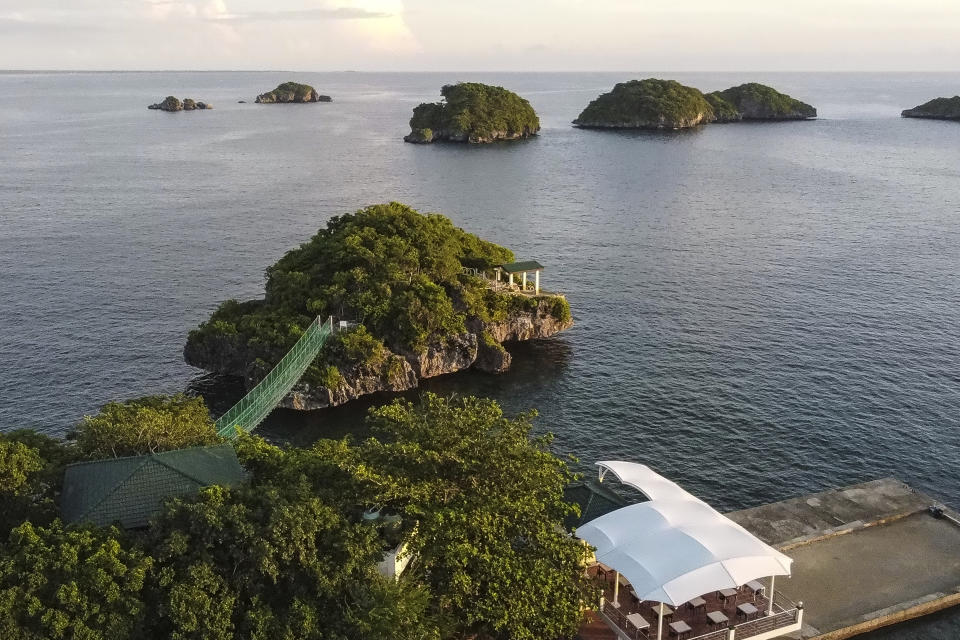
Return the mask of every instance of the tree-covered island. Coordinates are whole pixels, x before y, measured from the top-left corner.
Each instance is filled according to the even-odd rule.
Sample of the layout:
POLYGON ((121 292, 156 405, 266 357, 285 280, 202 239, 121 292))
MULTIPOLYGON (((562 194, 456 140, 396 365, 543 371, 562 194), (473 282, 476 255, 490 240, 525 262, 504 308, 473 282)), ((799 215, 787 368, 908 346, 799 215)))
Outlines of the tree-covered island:
POLYGON ((901 116, 907 118, 918 118, 952 120, 960 120, 960 96, 955 96, 951 98, 942 97, 934 99, 928 102, 910 109, 902 111, 901 116))
POLYGON ((433 103, 423 103, 415 108, 410 123, 411 131, 403 140, 414 143, 429 143, 442 140, 456 142, 483 143, 529 137, 537 134, 541 128, 539 118, 529 102, 515 93, 501 87, 477 83, 460 83, 445 86, 440 90, 444 101, 433 103))
POLYGON ((311 86, 294 82, 286 82, 279 85, 273 90, 257 96, 255 102, 265 104, 288 103, 332 102, 331 96, 321 94, 311 86))
POLYGON ((576 127, 604 129, 684 129, 714 122, 732 122, 744 120, 790 120, 816 118, 816 109, 764 85, 751 83, 704 95, 700 90, 672 81, 651 78, 619 83, 609 92, 601 95, 588 105, 573 123, 576 127))
POLYGON ((154 397, 112 404, 78 424, 74 439, 63 442, 26 429, 0 434, 0 638, 23 640, 460 640, 571 638, 577 631, 584 607, 599 595, 583 571, 589 550, 562 523, 578 510, 564 501, 563 491, 572 478, 565 462, 549 452, 550 438, 532 435, 532 414, 507 418, 493 401, 472 398, 445 400, 427 393, 418 406, 399 402, 369 411, 371 439, 322 440, 308 448, 276 447, 252 435, 215 447, 227 451, 245 476, 239 482, 183 490, 168 484, 150 504, 140 499, 158 494, 152 475, 129 475, 149 455, 179 455, 219 441, 202 399, 154 397), (79 469, 89 478, 85 501, 119 497, 126 509, 150 508, 146 525, 128 528, 65 515, 78 500, 65 491, 64 476, 79 469), (404 558, 405 568, 397 575, 383 570, 385 559, 404 558))
POLYGON ((223 375, 242 377, 250 389, 282 358, 314 318, 331 316, 352 323, 349 329, 337 331, 281 407, 311 409, 339 405, 363 395, 379 391, 401 391, 416 387, 421 379, 474 367, 496 373, 510 367, 510 356, 501 343, 549 337, 572 326, 569 304, 563 296, 497 288, 482 274, 514 259, 511 251, 455 227, 448 218, 438 214, 423 215, 403 204, 392 203, 371 206, 352 214, 335 217, 311 239, 268 268, 265 298, 257 300, 224 302, 207 321, 189 334, 184 352, 187 363, 223 375))

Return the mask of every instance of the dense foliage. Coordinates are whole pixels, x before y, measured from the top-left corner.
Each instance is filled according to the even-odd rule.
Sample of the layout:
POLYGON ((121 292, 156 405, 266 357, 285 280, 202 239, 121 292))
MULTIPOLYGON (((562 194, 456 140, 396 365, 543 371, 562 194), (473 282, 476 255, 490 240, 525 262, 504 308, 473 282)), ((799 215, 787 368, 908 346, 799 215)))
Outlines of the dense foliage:
POLYGON ((698 90, 670 80, 647 79, 617 84, 611 92, 603 94, 589 104, 573 123, 578 126, 589 128, 684 128, 712 122, 729 122, 743 120, 773 120, 814 118, 817 114, 816 109, 809 105, 762 84, 750 83, 704 95, 698 90))
POLYGON ((817 113, 815 108, 765 85, 757 83, 747 83, 712 94, 730 104, 741 114, 744 119, 816 118, 817 113))
MULTIPOLYGON (((186 354, 196 353, 240 353, 246 359, 238 368, 257 361, 264 374, 289 349, 315 317, 331 315, 361 324, 355 331, 337 333, 307 373, 305 380, 326 386, 347 369, 363 366, 387 373, 399 354, 419 353, 429 345, 443 343, 448 337, 465 331, 467 319, 504 320, 511 311, 537 307, 539 299, 493 292, 482 279, 464 273, 464 267, 483 269, 514 260, 512 252, 455 227, 449 219, 439 214, 423 215, 404 204, 394 203, 371 206, 352 214, 332 218, 310 241, 291 251, 267 269, 266 298, 248 302, 226 301, 214 312, 209 320, 189 334, 186 354)), ((554 313, 569 316, 567 301, 558 298, 554 313)))
MULTIPOLYGON (((572 637, 580 622, 582 604, 595 598, 582 570, 588 549, 563 529, 563 518, 575 508, 563 503, 563 488, 571 477, 564 462, 548 453, 549 437, 532 437, 530 415, 507 419, 493 401, 469 398, 453 401, 427 394, 419 406, 398 403, 370 411, 369 426, 375 437, 362 442, 322 441, 307 449, 276 447, 250 435, 236 441, 238 455, 252 477, 238 488, 210 487, 194 496, 170 500, 148 530, 127 532, 85 525, 65 527, 55 517, 39 525, 32 512, 0 541, 0 637, 30 640, 275 640, 436 640, 467 637, 528 639, 572 637), (385 551, 407 540, 414 561, 398 581, 385 578, 375 569, 385 551), (360 514, 370 506, 401 517, 368 522, 360 514)), ((0 508, 6 510, 13 495, 25 493, 54 460, 61 476, 71 446, 20 433, 1 440, 0 474, 9 490, 0 494, 0 508)))
POLYGON ((540 128, 540 121, 535 111, 527 100, 502 87, 476 83, 460 83, 444 86, 441 91, 444 101, 435 103, 423 103, 415 108, 410 122, 411 132, 408 141, 429 142, 435 139, 476 142, 487 142, 502 138, 526 137, 537 133, 540 128))
POLYGON ((951 98, 942 97, 934 99, 928 102, 908 110, 903 111, 902 115, 906 117, 920 117, 950 119, 960 119, 960 96, 955 96, 951 98))
POLYGON ((715 112, 699 90, 681 84, 675 81, 650 78, 619 83, 609 92, 601 95, 590 103, 573 123, 579 126, 588 127, 659 128, 681 128, 711 121, 715 112))
POLYGON ((104 406, 96 416, 86 416, 74 432, 80 454, 89 459, 138 455, 212 444, 220 441, 204 401, 200 398, 193 398, 179 394, 174 396, 150 396, 122 402, 112 402, 104 406))
POLYGON ((736 107, 721 96, 719 92, 714 92, 703 95, 704 97, 711 106, 714 114, 714 122, 718 122, 722 123, 742 120, 743 116, 736 107))
POLYGON ((312 86, 293 82, 284 82, 271 91, 258 96, 256 102, 261 103, 287 103, 292 102, 299 103, 323 101, 327 101, 329 98, 320 95, 312 86))

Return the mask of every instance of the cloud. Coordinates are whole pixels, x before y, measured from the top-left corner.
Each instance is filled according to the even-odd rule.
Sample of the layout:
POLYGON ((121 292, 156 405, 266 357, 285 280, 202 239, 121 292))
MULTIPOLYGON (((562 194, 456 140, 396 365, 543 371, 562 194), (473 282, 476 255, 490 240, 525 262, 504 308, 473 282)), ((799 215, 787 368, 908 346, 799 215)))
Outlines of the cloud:
POLYGON ((379 11, 372 11, 360 8, 346 7, 339 7, 335 8, 323 8, 296 10, 275 11, 263 12, 265 11, 225 14, 213 18, 213 20, 235 22, 282 21, 356 20, 391 18, 396 14, 379 11))

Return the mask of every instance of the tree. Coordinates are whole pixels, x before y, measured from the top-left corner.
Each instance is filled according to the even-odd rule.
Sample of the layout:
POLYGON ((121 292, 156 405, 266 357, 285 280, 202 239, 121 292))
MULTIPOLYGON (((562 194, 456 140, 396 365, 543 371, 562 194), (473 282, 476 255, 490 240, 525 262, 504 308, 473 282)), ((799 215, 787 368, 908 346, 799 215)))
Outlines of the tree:
POLYGON ((571 637, 580 625, 582 605, 593 596, 584 571, 588 549, 562 528, 563 518, 575 508, 563 501, 563 489, 572 478, 564 462, 549 452, 550 436, 531 437, 533 412, 514 419, 506 418, 495 401, 475 398, 449 401, 427 393, 419 405, 397 403, 371 411, 368 421, 377 438, 365 441, 349 462, 360 481, 375 489, 384 505, 401 511, 418 523, 413 545, 421 574, 436 595, 438 610, 459 623, 463 633, 479 633, 518 640, 571 637))
POLYGON ((212 444, 220 441, 203 399, 178 394, 173 396, 149 396, 122 402, 111 402, 104 406, 96 416, 87 416, 80 423, 75 432, 78 448, 81 455, 91 459, 138 455, 212 444))
POLYGON ((196 499, 171 501, 151 531, 150 544, 159 565, 157 593, 159 624, 158 636, 184 640, 247 638, 254 640, 293 640, 367 638, 373 640, 395 638, 433 638, 425 611, 428 600, 419 587, 400 590, 388 584, 376 571, 376 564, 382 559, 384 547, 375 529, 365 523, 352 521, 317 497, 305 481, 278 486, 268 483, 232 490, 214 486, 203 491, 196 499))
POLYGON ((43 525, 49 524, 56 516, 54 501, 61 488, 64 467, 75 459, 75 449, 47 436, 28 430, 14 430, 0 435, 0 540, 5 540, 10 530, 25 521, 43 525))
POLYGON ((153 561, 141 552, 130 548, 115 528, 64 529, 58 520, 47 527, 38 527, 28 522, 22 524, 12 531, 8 542, 0 547, 0 637, 24 640, 122 640, 139 636, 146 614, 141 592, 153 561))

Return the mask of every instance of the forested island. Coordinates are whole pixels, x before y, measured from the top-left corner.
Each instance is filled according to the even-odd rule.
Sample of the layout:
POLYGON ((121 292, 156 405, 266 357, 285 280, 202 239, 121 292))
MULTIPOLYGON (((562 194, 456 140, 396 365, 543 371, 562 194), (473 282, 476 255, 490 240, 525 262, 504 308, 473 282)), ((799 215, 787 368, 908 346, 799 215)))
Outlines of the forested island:
POLYGON ((401 391, 416 387, 421 379, 472 368, 498 373, 509 367, 511 358, 501 343, 549 337, 572 326, 569 304, 563 296, 498 288, 483 274, 513 260, 513 252, 455 227, 448 218, 438 214, 423 215, 404 204, 394 203, 371 206, 352 214, 335 217, 308 242, 289 252, 268 269, 264 299, 224 302, 206 322, 189 334, 184 353, 187 363, 222 375, 242 377, 250 389, 277 363, 318 315, 350 322, 348 329, 337 331, 281 406, 306 410, 339 405, 363 395, 379 391, 401 391))
POLYGON ((265 104, 288 103, 332 102, 331 96, 321 94, 311 86, 294 82, 286 82, 279 85, 273 90, 257 96, 255 102, 265 104))
POLYGON ((934 99, 928 102, 913 108, 902 111, 902 117, 909 118, 944 119, 945 120, 960 120, 960 96, 955 96, 951 98, 942 97, 934 99))
POLYGON ((590 103, 572 124, 582 128, 615 129, 684 129, 714 122, 795 120, 815 118, 817 114, 815 108, 765 85, 750 83, 704 95, 700 90, 672 81, 652 78, 619 83, 609 92, 601 95, 590 103))
POLYGON ((410 123, 411 132, 403 138, 407 142, 426 144, 437 141, 482 143, 531 137, 540 131, 540 121, 535 111, 527 100, 504 88, 478 83, 459 83, 454 85, 446 85, 441 89, 442 101, 434 103, 423 103, 415 108, 410 123))
POLYGON ((253 435, 223 443, 202 400, 183 396, 146 398, 107 404, 99 414, 84 419, 66 442, 28 430, 0 433, 0 638, 24 640, 250 640, 355 638, 365 640, 541 639, 573 637, 581 620, 583 608, 599 596, 582 569, 590 551, 564 526, 564 518, 578 510, 564 501, 563 490, 572 477, 565 463, 549 452, 550 438, 531 435, 533 414, 507 418, 493 401, 474 398, 447 400, 428 394, 417 405, 398 403, 371 410, 366 422, 372 437, 362 441, 322 440, 308 448, 276 447, 253 435), (188 467, 191 458, 213 451, 238 469, 233 481, 188 488, 159 482, 164 477, 187 481, 208 469, 188 467), (111 499, 120 515, 131 510, 150 514, 144 525, 125 528, 95 521, 97 503, 111 499), (398 577, 382 570, 391 549, 402 549, 408 564, 398 577), (154 463, 159 459, 180 461, 175 466, 154 463))

